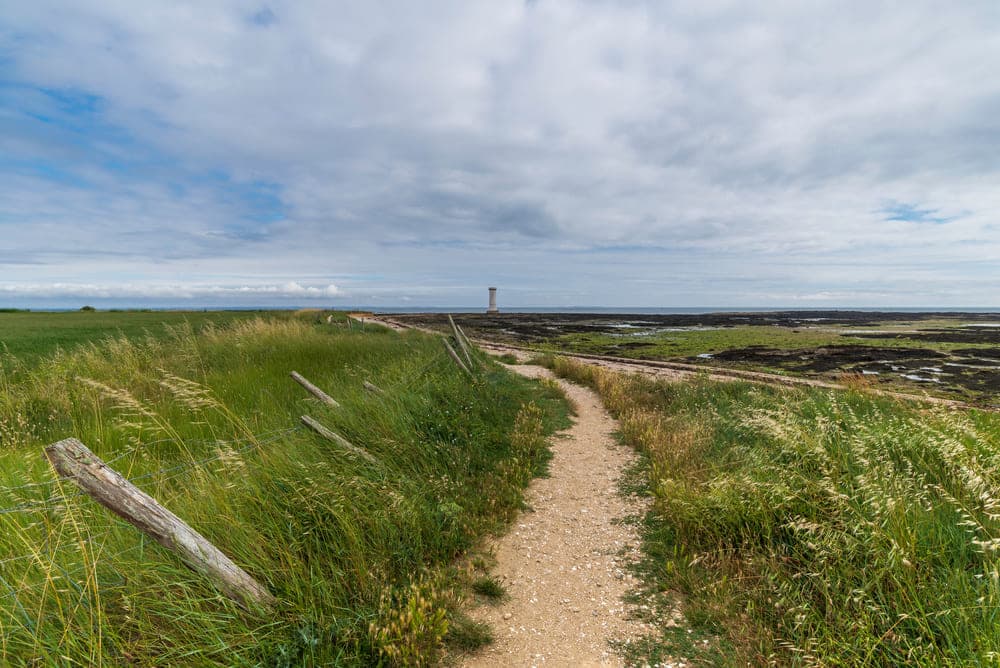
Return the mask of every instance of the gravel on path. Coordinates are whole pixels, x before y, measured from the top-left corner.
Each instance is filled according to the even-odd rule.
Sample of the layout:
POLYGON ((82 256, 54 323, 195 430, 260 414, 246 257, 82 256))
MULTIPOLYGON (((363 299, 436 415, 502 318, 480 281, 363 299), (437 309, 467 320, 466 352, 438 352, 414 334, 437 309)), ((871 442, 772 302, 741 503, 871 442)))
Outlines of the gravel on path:
MULTIPOLYGON (((550 477, 536 479, 526 492, 526 502, 532 510, 522 514, 510 532, 490 545, 497 561, 495 572, 504 584, 509 597, 499 604, 485 603, 471 612, 473 617, 491 624, 496 637, 494 643, 462 663, 469 668, 500 666, 620 666, 625 664, 609 642, 629 642, 651 632, 650 625, 632 618, 623 596, 637 585, 629 569, 629 562, 639 558, 639 537, 635 522, 622 522, 623 518, 641 516, 647 509, 643 500, 634 496, 626 498, 619 494, 619 478, 636 457, 632 450, 617 443, 613 435, 618 426, 593 391, 562 380, 557 380, 578 411, 574 426, 554 438, 550 477)), ((510 366, 513 371, 532 377, 553 377, 549 371, 538 366, 510 366)))

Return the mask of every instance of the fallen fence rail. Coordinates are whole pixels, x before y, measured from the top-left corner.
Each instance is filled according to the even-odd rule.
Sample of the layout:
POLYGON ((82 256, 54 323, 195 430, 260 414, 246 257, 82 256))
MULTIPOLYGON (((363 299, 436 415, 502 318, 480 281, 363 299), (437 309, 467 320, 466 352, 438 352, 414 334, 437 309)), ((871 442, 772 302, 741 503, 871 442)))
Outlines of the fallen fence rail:
POLYGON ((175 552, 187 566, 211 579, 221 591, 242 606, 261 605, 268 607, 276 602, 273 596, 260 584, 200 534, 93 454, 81 441, 70 438, 48 446, 45 451, 51 463, 60 475, 72 481, 96 501, 129 522, 163 546, 175 552))

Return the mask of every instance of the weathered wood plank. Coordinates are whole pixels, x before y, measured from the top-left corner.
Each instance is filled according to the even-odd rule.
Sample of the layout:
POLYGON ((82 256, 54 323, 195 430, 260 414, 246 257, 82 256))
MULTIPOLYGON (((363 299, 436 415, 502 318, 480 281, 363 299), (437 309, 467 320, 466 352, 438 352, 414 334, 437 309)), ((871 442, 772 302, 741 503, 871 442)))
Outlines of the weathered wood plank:
POLYGON ((293 379, 322 402, 334 408, 339 408, 340 404, 322 390, 313 384, 296 371, 292 371, 290 375, 293 379))
POLYGON ((270 607, 277 601, 264 587, 244 571, 206 539, 175 515, 106 464, 77 439, 72 438, 60 441, 47 447, 44 452, 58 473, 73 482, 96 501, 135 526, 161 545, 175 552, 189 568, 206 576, 227 596, 246 608, 256 605, 270 607))
POLYGON ((453 331, 454 337, 458 343, 461 350, 467 362, 470 369, 473 367, 473 361, 466 343, 459 330, 451 314, 448 314, 448 319, 451 325, 453 331))
POLYGON ((366 380, 363 383, 363 387, 370 392, 381 396, 385 396, 385 391, 381 389, 381 388, 366 380))
POLYGON ((325 438, 333 442, 343 449, 372 463, 378 465, 379 463, 378 459, 370 453, 359 447, 351 443, 345 438, 334 432, 313 418, 307 415, 302 415, 301 422, 325 438))
POLYGON ((462 361, 446 339, 442 338, 445 347, 449 355, 452 359, 467 375, 472 376, 471 372, 462 361))
MULTIPOLYGON (((470 352, 474 350, 478 350, 465 333, 461 326, 457 326, 458 331, 462 338, 465 342, 470 352)), ((477 357, 473 356, 473 359, 477 367, 482 367, 483 363, 481 359, 477 357)))

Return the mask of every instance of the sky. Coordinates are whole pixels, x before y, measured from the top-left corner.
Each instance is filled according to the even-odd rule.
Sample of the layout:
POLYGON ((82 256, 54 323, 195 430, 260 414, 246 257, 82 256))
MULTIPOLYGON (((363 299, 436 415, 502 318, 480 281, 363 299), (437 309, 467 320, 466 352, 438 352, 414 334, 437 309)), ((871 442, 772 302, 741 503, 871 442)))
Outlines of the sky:
POLYGON ((562 0, 236 1, 0 0, 0 306, 486 306, 487 286, 499 287, 499 306, 711 307, 1000 306, 1000 2, 877 2, 562 0))

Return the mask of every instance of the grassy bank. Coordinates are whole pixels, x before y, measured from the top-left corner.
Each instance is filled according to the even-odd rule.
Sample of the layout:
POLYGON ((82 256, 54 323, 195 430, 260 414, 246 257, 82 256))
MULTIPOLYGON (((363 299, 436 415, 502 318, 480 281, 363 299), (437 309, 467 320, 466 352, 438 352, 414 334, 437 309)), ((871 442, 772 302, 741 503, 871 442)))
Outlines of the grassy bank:
POLYGON ((197 332, 207 325, 224 326, 234 322, 261 317, 273 319, 300 319, 305 314, 288 311, 163 311, 141 310, 51 312, 0 311, 0 347, 8 364, 14 359, 21 364, 32 364, 54 353, 59 349, 69 351, 82 344, 118 337, 137 338, 147 337, 162 338, 168 335, 168 326, 190 326, 197 332))
POLYGON ((240 319, 225 326, 176 324, 162 336, 122 337, 18 365, 9 359, 0 378, 0 664, 263 666, 356 665, 433 662, 450 641, 462 642, 456 573, 450 564, 485 533, 503 525, 519 507, 521 489, 545 463, 544 436, 565 418, 565 405, 553 389, 528 383, 489 365, 471 382, 445 355, 440 340, 413 333, 401 336, 376 327, 357 333, 319 323, 310 315, 277 319, 240 319), (280 601, 276 610, 241 610, 167 552, 54 478, 40 451, 42 445, 72 434, 197 529, 267 587, 280 601), (301 414, 310 414, 377 458, 375 463, 359 458, 297 426, 301 414), (287 377, 293 368, 326 390, 342 404, 340 409, 323 408, 287 377), (364 380, 380 387, 384 395, 363 389, 364 380))
POLYGON ((622 437, 646 454, 645 483, 656 502, 645 533, 646 571, 655 590, 679 595, 686 618, 704 643, 691 643, 685 628, 669 629, 648 650, 650 656, 679 651, 711 664, 888 666, 995 665, 1000 647, 1000 420, 995 414, 933 410, 873 397, 862 392, 833 392, 702 381, 671 383, 621 375, 556 358, 558 373, 596 388, 622 423, 622 437))

